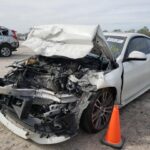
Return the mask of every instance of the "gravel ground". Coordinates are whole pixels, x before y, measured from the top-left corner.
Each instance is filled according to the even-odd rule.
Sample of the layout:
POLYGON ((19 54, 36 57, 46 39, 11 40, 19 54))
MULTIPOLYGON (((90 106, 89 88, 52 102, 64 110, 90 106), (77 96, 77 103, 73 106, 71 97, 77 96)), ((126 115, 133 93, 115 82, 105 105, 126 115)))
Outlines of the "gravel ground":
MULTIPOLYGON (((126 139, 125 144, 123 148, 125 150, 149 150, 150 148, 150 90, 143 95, 138 98, 123 108, 122 108, 120 112, 121 122, 121 126, 122 134, 125 138, 126 139)), ((97 134, 88 134, 82 131, 79 131, 79 134, 70 140, 63 143, 58 144, 54 145, 40 145, 36 144, 31 141, 29 141, 22 139, 11 132, 5 127, 1 124, 0 125, 0 150, 26 150, 24 149, 33 150, 86 150, 109 150, 113 149, 106 146, 105 146, 100 143, 100 140, 105 131, 105 130, 97 134)), ((0 58, 0 77, 2 77, 9 69, 4 67, 15 61, 21 59, 27 58, 29 56, 33 54, 32 51, 24 47, 20 47, 17 52, 14 52, 13 56, 9 58, 0 58)))

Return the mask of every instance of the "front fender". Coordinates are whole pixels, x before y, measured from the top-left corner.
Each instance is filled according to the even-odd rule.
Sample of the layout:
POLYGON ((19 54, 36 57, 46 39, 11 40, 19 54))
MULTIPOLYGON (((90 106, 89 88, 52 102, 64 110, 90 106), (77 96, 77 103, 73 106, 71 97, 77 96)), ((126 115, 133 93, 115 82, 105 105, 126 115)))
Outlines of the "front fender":
MULTIPOLYGON (((97 88, 96 90, 98 90, 106 88, 114 88, 116 92, 116 97, 115 102, 119 104, 121 104, 121 92, 122 80, 121 75, 122 77, 122 67, 119 67, 107 73, 101 72, 100 71, 99 78, 96 82, 96 80, 93 80, 93 84, 95 84, 97 88)), ((89 99, 93 93, 91 92, 87 93, 85 93, 82 98, 81 102, 79 106, 80 110, 79 108, 79 118, 80 118, 84 110, 86 109, 90 102, 89 99)))

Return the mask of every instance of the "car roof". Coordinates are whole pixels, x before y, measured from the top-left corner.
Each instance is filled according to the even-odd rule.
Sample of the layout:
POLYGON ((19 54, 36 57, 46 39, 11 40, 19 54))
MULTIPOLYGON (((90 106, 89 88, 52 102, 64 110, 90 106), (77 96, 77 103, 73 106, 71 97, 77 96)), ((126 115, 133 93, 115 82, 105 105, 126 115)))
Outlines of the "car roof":
POLYGON ((0 26, 0 30, 8 30, 6 27, 0 26))
POLYGON ((103 34, 106 36, 118 36, 130 38, 131 37, 137 36, 141 36, 148 37, 149 39, 149 37, 143 34, 137 33, 133 33, 119 32, 104 32, 103 34))

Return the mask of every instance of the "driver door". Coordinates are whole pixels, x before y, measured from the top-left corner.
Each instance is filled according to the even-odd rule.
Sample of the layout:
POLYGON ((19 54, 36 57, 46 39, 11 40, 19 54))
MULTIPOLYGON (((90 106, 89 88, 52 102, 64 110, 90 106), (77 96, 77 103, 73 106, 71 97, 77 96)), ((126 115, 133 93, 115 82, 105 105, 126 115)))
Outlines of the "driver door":
POLYGON ((123 62, 124 72, 124 77, 123 86, 122 97, 123 103, 127 103, 127 102, 132 100, 141 92, 150 84, 150 48, 148 45, 148 41, 147 43, 148 38, 144 37, 135 37, 131 39, 127 48, 127 49, 125 56, 125 60, 127 58, 132 51, 139 51, 145 53, 147 57, 147 60, 141 61, 142 60, 125 61, 123 62))

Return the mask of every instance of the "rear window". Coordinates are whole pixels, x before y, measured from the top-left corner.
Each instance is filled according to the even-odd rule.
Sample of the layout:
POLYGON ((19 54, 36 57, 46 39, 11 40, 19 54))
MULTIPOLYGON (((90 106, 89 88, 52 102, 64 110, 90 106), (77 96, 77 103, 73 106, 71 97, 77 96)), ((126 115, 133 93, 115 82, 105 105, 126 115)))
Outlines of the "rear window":
POLYGON ((2 33, 4 36, 8 36, 8 30, 3 30, 2 33))
POLYGON ((126 40, 126 37, 114 36, 105 36, 106 40, 107 41, 112 53, 115 58, 116 58, 121 54, 124 44, 126 40))

